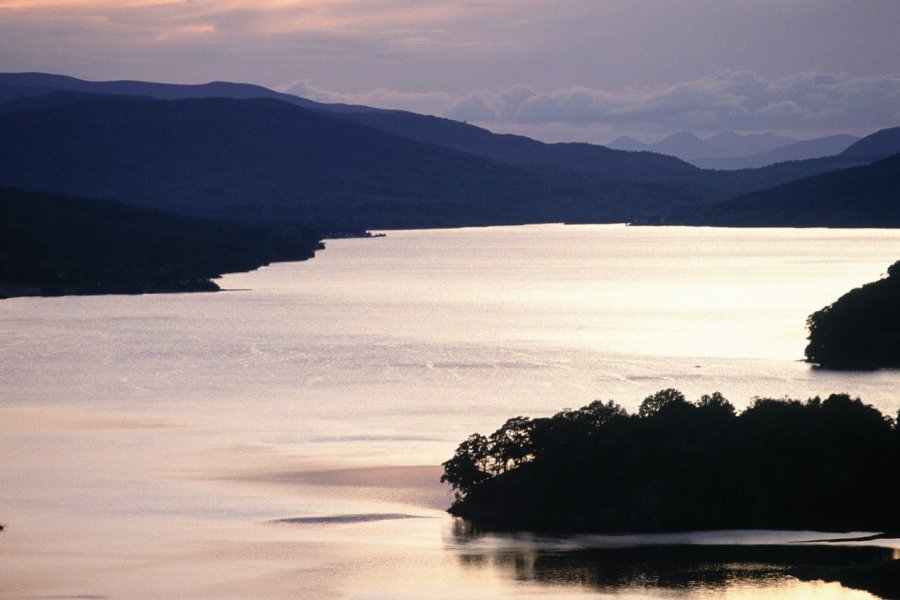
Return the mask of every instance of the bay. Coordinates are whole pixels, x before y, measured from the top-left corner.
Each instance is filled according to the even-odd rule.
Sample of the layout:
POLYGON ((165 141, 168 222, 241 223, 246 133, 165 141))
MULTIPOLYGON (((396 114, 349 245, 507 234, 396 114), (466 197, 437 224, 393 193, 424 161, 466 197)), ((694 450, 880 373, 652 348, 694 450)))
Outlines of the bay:
POLYGON ((220 598, 478 598, 614 596, 779 597, 868 597, 835 584, 797 581, 783 573, 792 556, 761 572, 755 557, 732 557, 721 578, 664 578, 652 566, 615 579, 597 574, 618 572, 601 550, 622 546, 766 544, 817 539, 816 533, 741 532, 661 538, 549 538, 473 535, 443 513, 451 500, 437 467, 470 432, 491 432, 511 415, 542 416, 599 399, 613 399, 634 411, 645 395, 672 386, 692 399, 718 389, 741 409, 756 396, 801 398, 845 391, 893 415, 899 407, 900 372, 836 373, 817 370, 802 362, 806 317, 853 287, 878 278, 900 255, 900 232, 885 230, 791 230, 539 225, 522 227, 388 232, 384 238, 332 240, 312 261, 280 264, 222 278, 223 293, 14 299, 0 302, 0 426, 4 448, 0 455, 1 597, 220 598))

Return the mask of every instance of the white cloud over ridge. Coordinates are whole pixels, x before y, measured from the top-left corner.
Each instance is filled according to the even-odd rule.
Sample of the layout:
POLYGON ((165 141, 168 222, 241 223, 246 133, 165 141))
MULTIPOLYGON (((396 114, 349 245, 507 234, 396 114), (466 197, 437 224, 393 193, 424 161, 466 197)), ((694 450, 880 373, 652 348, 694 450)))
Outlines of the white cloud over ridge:
POLYGON ((355 104, 439 115, 442 114, 443 108, 451 105, 459 99, 455 95, 443 92, 416 92, 402 91, 384 88, 378 88, 356 93, 344 93, 325 90, 318 87, 308 78, 295 81, 276 86, 278 91, 299 96, 319 102, 355 104))
POLYGON ((217 80, 248 82, 268 86, 308 78, 295 92, 322 101, 352 102, 447 116, 506 131, 561 141, 600 141, 622 134, 657 138, 674 131, 773 130, 823 134, 844 131, 858 134, 897 124, 900 1, 850 2, 843 0, 786 3, 775 0, 729 3, 718 0, 630 0, 626 2, 510 0, 463 2, 448 0, 257 0, 0 0, 0 71, 44 71, 94 80, 127 79, 189 83, 217 80))
POLYGON ((769 81, 749 71, 721 71, 698 79, 655 88, 629 89, 618 92, 582 87, 576 87, 540 93, 523 88, 499 91, 481 91, 468 94, 445 108, 443 114, 451 118, 487 123, 542 124, 559 123, 572 126, 601 124, 679 130, 709 131, 740 130, 858 129, 886 127, 900 123, 900 74, 877 77, 848 77, 840 74, 808 73, 769 81))
POLYGON ((579 139, 593 141, 636 132, 659 136, 676 131, 688 130, 700 133, 723 131, 789 131, 796 135, 806 131, 810 136, 832 132, 868 132, 900 124, 900 74, 875 77, 855 77, 831 73, 805 73, 778 79, 767 79, 748 71, 721 71, 696 79, 663 86, 612 91, 586 87, 576 87, 540 92, 525 86, 496 90, 476 90, 463 95, 440 92, 407 92, 381 88, 354 93, 337 93, 319 89, 306 79, 278 89, 319 101, 351 103, 415 111, 480 124, 492 130, 515 132, 547 139, 579 139))

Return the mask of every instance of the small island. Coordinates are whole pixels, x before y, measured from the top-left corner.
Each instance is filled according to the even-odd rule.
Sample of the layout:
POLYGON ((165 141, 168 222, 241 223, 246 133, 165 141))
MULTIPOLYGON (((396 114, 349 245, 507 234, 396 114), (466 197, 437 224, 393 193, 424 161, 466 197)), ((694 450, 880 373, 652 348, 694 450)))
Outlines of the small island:
POLYGON ((864 285, 845 294, 832 304, 814 313, 808 318, 809 342, 805 352, 808 361, 825 368, 838 369, 858 369, 862 370, 900 367, 900 260, 888 268, 886 278, 864 285))
POLYGON ((486 530, 524 530, 554 532, 631 532, 733 529, 774 529, 834 531, 900 531, 900 516, 896 509, 896 466, 900 457, 900 433, 894 420, 872 407, 843 393, 808 400, 758 399, 740 413, 718 392, 689 403, 680 391, 666 388, 644 399, 635 415, 614 402, 596 401, 576 410, 566 410, 546 418, 513 417, 488 436, 475 433, 459 445, 453 457, 444 463, 441 481, 451 484, 457 498, 448 511, 486 530))

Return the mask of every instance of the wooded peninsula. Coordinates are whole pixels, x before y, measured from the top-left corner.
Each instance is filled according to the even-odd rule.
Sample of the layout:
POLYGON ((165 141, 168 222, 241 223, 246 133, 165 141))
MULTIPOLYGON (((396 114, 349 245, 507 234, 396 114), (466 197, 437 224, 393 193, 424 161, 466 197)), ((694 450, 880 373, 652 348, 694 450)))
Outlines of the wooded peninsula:
POLYGON ((303 230, 283 230, 177 215, 157 210, 131 207, 118 202, 0 187, 0 298, 32 295, 55 296, 71 294, 132 294, 154 292, 214 291, 219 289, 213 280, 225 273, 253 270, 274 261, 309 259, 321 245, 317 234, 303 230))
POLYGON ((664 389, 644 399, 635 415, 614 402, 599 400, 575 410, 565 410, 547 418, 512 417, 491 435, 473 434, 459 445, 453 457, 444 463, 442 481, 452 485, 457 499, 448 511, 488 530, 527 530, 557 532, 621 532, 738 529, 774 529, 836 531, 899 531, 900 517, 896 510, 896 465, 900 456, 900 433, 895 420, 845 393, 807 400, 757 399, 741 413, 718 392, 690 402, 676 389, 664 389))
POLYGON ((826 368, 839 369, 868 369, 900 367, 900 260, 888 268, 887 277, 852 290, 842 296, 832 304, 812 314, 808 319, 809 343, 805 351, 808 361, 826 368))

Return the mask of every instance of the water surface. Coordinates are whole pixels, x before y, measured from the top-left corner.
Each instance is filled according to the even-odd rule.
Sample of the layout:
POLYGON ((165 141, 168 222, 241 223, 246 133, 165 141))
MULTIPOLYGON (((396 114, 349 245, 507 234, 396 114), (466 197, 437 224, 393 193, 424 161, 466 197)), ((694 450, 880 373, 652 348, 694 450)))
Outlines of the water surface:
POLYGON ((335 240, 312 261, 282 264, 222 278, 225 293, 16 299, 0 302, 0 513, 1 597, 216 598, 339 598, 700 597, 705 598, 868 597, 835 584, 798 581, 784 572, 806 554, 760 560, 759 554, 697 553, 697 561, 671 566, 664 552, 614 553, 615 548, 697 543, 731 547, 742 540, 769 547, 812 538, 731 531, 716 538, 549 538, 473 535, 444 515, 451 495, 438 484, 439 465, 470 432, 488 433, 516 413, 534 417, 608 398, 635 410, 643 397, 664 387, 678 387, 691 399, 718 389, 740 408, 757 396, 801 397, 847 391, 893 415, 899 407, 900 372, 828 373, 802 363, 806 317, 851 288, 877 278, 900 256, 900 232, 873 230, 754 230, 545 225, 503 228, 389 232, 386 238, 335 240))

